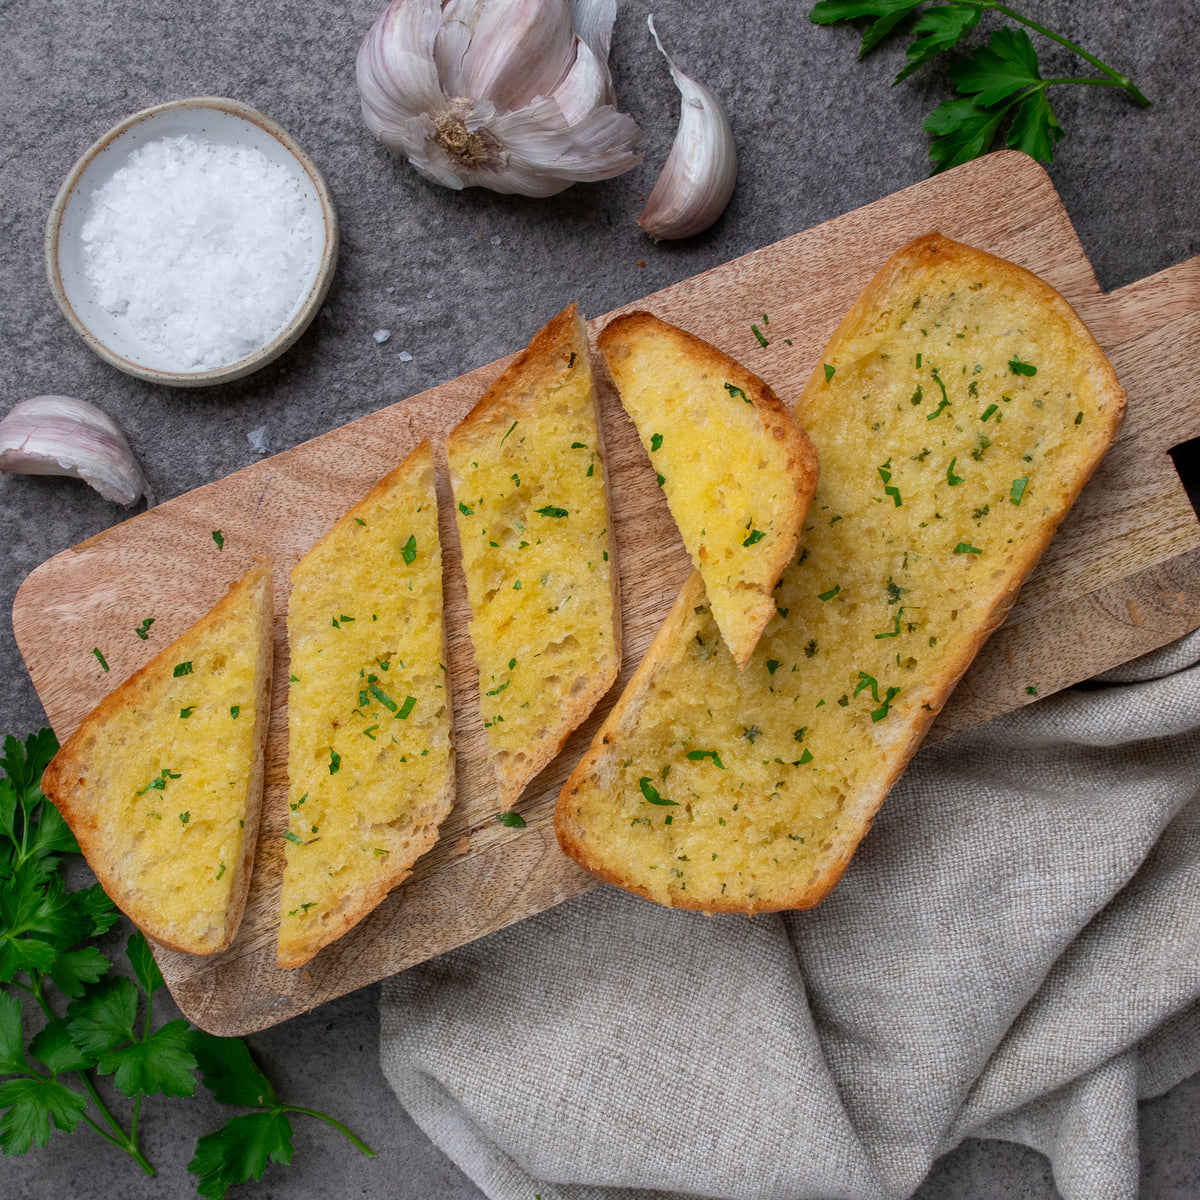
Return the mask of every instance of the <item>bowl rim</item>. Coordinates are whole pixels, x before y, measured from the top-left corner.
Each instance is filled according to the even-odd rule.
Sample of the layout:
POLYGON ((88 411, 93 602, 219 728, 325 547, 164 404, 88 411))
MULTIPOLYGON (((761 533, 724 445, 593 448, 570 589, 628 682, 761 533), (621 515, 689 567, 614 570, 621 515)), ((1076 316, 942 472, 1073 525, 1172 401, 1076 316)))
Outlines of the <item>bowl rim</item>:
POLYGON ((49 212, 44 239, 45 266, 52 296, 69 323, 99 357, 126 373, 150 382, 177 387, 207 387, 243 378, 278 358, 295 343, 313 319, 329 291, 338 256, 339 230, 336 211, 326 182, 308 155, 280 124, 239 100, 214 96, 198 96, 163 102, 131 114, 99 137, 75 163, 58 192, 49 212), (254 124, 289 150, 309 177, 321 207, 325 233, 324 245, 314 280, 307 295, 291 319, 272 339, 250 354, 230 364, 201 371, 163 371, 134 362, 110 349, 82 320, 65 292, 58 260, 59 238, 66 207, 83 174, 96 157, 121 135, 135 125, 166 112, 182 109, 218 109, 254 124))

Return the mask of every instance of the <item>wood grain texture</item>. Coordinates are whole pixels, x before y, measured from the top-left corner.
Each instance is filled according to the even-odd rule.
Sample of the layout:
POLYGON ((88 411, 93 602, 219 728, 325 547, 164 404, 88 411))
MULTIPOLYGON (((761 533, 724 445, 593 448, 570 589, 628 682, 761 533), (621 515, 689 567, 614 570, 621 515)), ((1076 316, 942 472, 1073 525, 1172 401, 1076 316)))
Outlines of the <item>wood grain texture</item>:
MULTIPOLYGON (((597 883, 558 851, 551 824, 556 793, 642 656, 691 567, 635 432, 607 381, 600 384, 620 562, 625 658, 618 683, 516 806, 529 824, 519 831, 496 825, 497 801, 477 705, 477 683, 466 633, 468 610, 440 443, 505 366, 506 359, 434 388, 155 508, 49 560, 26 579, 13 606, 15 636, 52 724, 64 738, 111 688, 206 611, 258 553, 269 553, 277 563, 276 681, 258 862, 241 931, 226 953, 206 959, 162 952, 157 954, 176 1002, 193 1021, 218 1034, 240 1034, 263 1028, 587 891, 597 883), (338 517, 426 435, 438 451, 449 664, 453 682, 459 797, 436 846, 373 915, 297 972, 274 966, 282 837, 286 824, 287 577, 294 563, 338 517), (132 630, 145 615, 157 618, 150 643, 141 643, 132 630), (112 673, 101 673, 91 647, 104 652, 112 673), (224 533, 224 551, 210 537, 215 528, 224 533)), ((1104 296, 1047 174, 1023 154, 1005 152, 988 156, 626 306, 645 308, 703 337, 746 364, 788 402, 794 400, 838 321, 886 257, 913 238, 934 229, 1033 269, 1063 293, 1096 332, 1130 394, 1127 425, 1000 629, 965 677, 930 735, 945 736, 1032 701, 1028 686, 1045 695, 1170 641, 1200 624, 1200 528, 1166 450, 1200 433, 1200 397, 1192 363, 1200 351, 1200 258, 1104 296), (749 328, 767 313, 770 347, 760 348, 749 328)), ((529 334, 553 314, 530 313, 529 334)))

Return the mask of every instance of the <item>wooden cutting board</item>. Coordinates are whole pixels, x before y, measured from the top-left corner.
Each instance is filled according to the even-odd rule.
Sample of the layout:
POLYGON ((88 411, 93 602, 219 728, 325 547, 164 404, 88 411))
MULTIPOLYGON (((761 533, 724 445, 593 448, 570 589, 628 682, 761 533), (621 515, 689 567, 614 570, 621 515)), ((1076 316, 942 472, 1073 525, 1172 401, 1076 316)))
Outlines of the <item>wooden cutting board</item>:
MULTIPOLYGON (((551 825, 555 796, 640 659, 690 567, 647 459, 610 386, 601 384, 600 400, 608 441, 626 650, 621 680, 517 805, 528 826, 518 831, 496 824, 497 801, 486 764, 456 534, 442 468, 442 534, 446 548, 446 610, 458 757, 458 798, 437 846, 373 915, 299 971, 279 971, 274 964, 286 788, 286 611, 291 567, 341 513, 427 434, 437 446, 505 365, 497 361, 159 506, 56 556, 27 577, 14 602, 15 636, 52 724, 63 739, 109 690, 202 615, 259 554, 276 562, 276 668, 263 821, 253 882, 241 930, 229 951, 208 959, 161 951, 156 956, 183 1013, 214 1034, 241 1034, 265 1027, 588 891, 597 883, 558 851, 551 825), (146 614, 157 619, 149 642, 133 637, 133 625, 146 614), (91 647, 102 648, 112 672, 100 671, 91 647), (223 551, 210 535, 223 530, 223 551)), ((648 297, 637 304, 710 340, 760 374, 786 402, 795 398, 837 322, 886 257, 912 238, 935 229, 1038 271, 1073 303, 1110 356, 1130 396, 1126 426, 999 630, 960 685, 930 734, 933 739, 975 725, 1046 695, 1164 644, 1200 625, 1200 526, 1168 451, 1200 433, 1200 257, 1104 296, 1047 174, 1025 155, 1006 151, 975 161, 648 297), (750 325, 763 329, 770 347, 760 347, 750 325)), ((553 314, 529 313, 529 334, 553 314)))

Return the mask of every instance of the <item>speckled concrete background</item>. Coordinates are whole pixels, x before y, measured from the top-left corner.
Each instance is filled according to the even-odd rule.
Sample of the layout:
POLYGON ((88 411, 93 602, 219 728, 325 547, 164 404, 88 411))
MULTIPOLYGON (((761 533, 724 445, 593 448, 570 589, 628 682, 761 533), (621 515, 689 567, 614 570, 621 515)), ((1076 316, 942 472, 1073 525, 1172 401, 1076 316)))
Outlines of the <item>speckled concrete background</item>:
MULTIPOLYGON (((665 0, 654 6, 660 31, 682 68, 718 89, 728 104, 742 159, 737 193, 716 228, 682 245, 653 245, 634 223, 673 138, 678 98, 644 28, 649 0, 622 0, 612 52, 618 97, 643 126, 646 164, 621 178, 540 201, 437 189, 374 144, 360 124, 353 73, 354 53, 382 0, 199 0, 95 0, 0 0, 0 413, 25 396, 58 391, 95 401, 122 423, 161 499, 221 477, 256 457, 245 435, 264 424, 277 451, 517 349, 544 320, 573 299, 597 314, 919 180, 928 171, 922 117, 949 94, 943 73, 927 70, 893 90, 888 85, 904 55, 899 43, 856 63, 857 34, 810 26, 795 0, 703 5, 665 0), (204 93, 240 98, 281 122, 313 156, 333 191, 343 229, 341 259, 325 313, 290 353, 248 381, 203 392, 180 392, 140 383, 103 364, 73 333, 51 300, 42 265, 42 232, 52 199, 75 159, 102 132, 133 111, 164 100, 204 93), (382 347, 371 336, 380 327, 393 330, 382 347)), ((1104 288, 1118 287, 1200 251, 1199 112, 1193 85, 1200 41, 1191 7, 1167 0, 1026 1, 1022 8, 1130 74, 1156 103, 1142 112, 1114 89, 1060 89, 1054 102, 1067 136, 1050 171, 1104 288)), ((415 1127, 388 1091, 377 1066, 377 991, 368 989, 252 1039, 282 1096, 341 1115, 381 1153, 369 1163, 323 1125, 298 1127, 296 1163, 235 1194, 261 1197, 477 1197, 481 1194, 415 1127)), ((4 1197, 184 1197, 192 1192, 184 1170, 198 1135, 220 1123, 214 1102, 159 1099, 143 1115, 144 1146, 162 1174, 147 1181, 128 1160, 85 1131, 0 1165, 4 1197)), ((5 477, 0 483, 0 595, 6 614, 20 581, 36 564, 118 521, 123 513, 73 481, 5 477)), ((919 1193, 921 1200, 1049 1200, 1056 1195, 1044 1159, 1010 1144, 968 1143, 938 1163, 919 1193)), ((1148 1200, 1190 1200, 1200 1193, 1200 1079, 1143 1106, 1143 1196, 1148 1200)), ((45 721, 4 619, 0 634, 0 710, 4 732, 28 733, 45 721)), ((1078 74, 1066 53, 1046 52, 1046 75, 1078 74)))

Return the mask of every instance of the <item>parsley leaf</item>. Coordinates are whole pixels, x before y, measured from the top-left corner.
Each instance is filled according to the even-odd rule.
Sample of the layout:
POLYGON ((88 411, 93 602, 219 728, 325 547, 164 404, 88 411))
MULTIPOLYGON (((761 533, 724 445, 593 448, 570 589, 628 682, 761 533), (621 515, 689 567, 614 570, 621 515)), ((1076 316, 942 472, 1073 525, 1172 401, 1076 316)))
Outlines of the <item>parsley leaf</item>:
POLYGON ((70 1132, 76 1128, 83 1116, 86 1105, 85 1096, 57 1082, 39 1078, 22 1078, 6 1081, 0 1088, 0 1108, 8 1109, 0 1120, 0 1147, 6 1155, 18 1155, 27 1152, 31 1145, 45 1146, 49 1139, 51 1119, 56 1129, 70 1132))
POLYGON ((950 4, 931 8, 922 13, 911 29, 915 37, 907 49, 907 63, 895 78, 895 83, 901 82, 934 58, 954 45, 968 30, 978 24, 982 16, 982 8, 971 5, 950 4))
POLYGON ((503 826, 515 828, 523 828, 527 826, 527 822, 520 814, 510 811, 506 811, 497 814, 496 818, 497 822, 503 826))
POLYGON ((90 989, 85 996, 72 1002, 67 1009, 70 1036, 76 1047, 86 1054, 98 1056, 133 1038, 133 1027, 137 1012, 138 994, 134 983, 126 977, 118 976, 103 982, 90 989))
POLYGON ((200 1195, 220 1200, 229 1187, 261 1178, 269 1162, 289 1164, 293 1154, 291 1122, 282 1110, 273 1109, 267 1112, 253 1113, 233 1118, 223 1128, 199 1138, 195 1156, 188 1166, 188 1172, 198 1176, 197 1189, 200 1195))
POLYGON ((95 983, 107 973, 111 965, 108 959, 94 947, 88 946, 59 955, 49 972, 53 981, 64 994, 72 999, 84 995, 86 984, 95 983))
POLYGON ((146 938, 141 932, 137 932, 127 941, 126 954, 133 968, 136 977, 143 990, 150 996, 164 986, 164 980, 160 970, 151 952, 146 938))
POLYGON ((54 1074, 94 1068, 94 1060, 80 1051, 71 1041, 67 1020, 56 1019, 48 1022, 30 1043, 29 1051, 54 1074))
POLYGON ((188 1044, 201 1073, 201 1081, 219 1103, 249 1106, 275 1106, 276 1097, 273 1087, 254 1061, 247 1046, 241 1039, 218 1037, 199 1029, 193 1029, 188 1044))
POLYGON ((28 1064, 23 1053, 22 1022, 22 1005, 18 996, 7 993, 0 993, 0 1074, 20 1074, 28 1071, 28 1064))
POLYGON ((160 1091, 167 1097, 191 1096, 195 1090, 195 1081, 192 1072, 198 1064, 187 1047, 189 1023, 182 1018, 167 1023, 140 1042, 107 1051, 99 1056, 97 1070, 102 1074, 114 1073, 114 1084, 123 1095, 132 1097, 142 1093, 150 1095, 160 1091))

